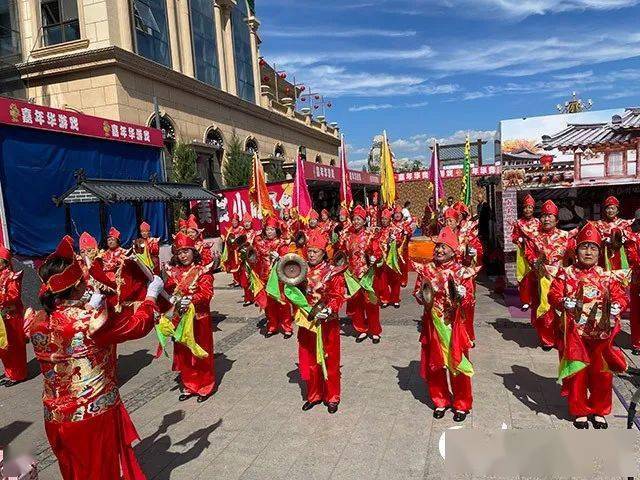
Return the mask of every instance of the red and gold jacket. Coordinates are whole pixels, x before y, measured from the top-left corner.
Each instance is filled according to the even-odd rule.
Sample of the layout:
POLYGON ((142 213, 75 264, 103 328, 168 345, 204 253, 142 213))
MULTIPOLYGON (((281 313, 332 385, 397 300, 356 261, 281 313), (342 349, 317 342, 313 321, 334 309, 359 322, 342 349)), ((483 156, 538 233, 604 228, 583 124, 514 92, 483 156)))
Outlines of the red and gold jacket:
POLYGON ((623 265, 621 253, 622 248, 618 247, 614 248, 611 244, 615 233, 620 233, 622 242, 626 252, 626 240, 632 233, 630 227, 634 221, 617 218, 611 221, 607 220, 600 220, 595 222, 596 226, 601 233, 603 238, 603 246, 600 257, 600 265, 606 267, 608 263, 614 271, 628 266, 623 265), (604 258, 606 253, 608 258, 604 258))
POLYGON ((160 270, 160 262, 159 258, 160 248, 160 239, 158 238, 152 237, 145 239, 141 237, 139 240, 144 241, 147 251, 153 262, 154 266, 153 270, 155 274, 159 274, 160 270))
POLYGON ((264 236, 260 235, 255 237, 254 246, 258 257, 257 264, 251 267, 263 282, 267 281, 270 273, 272 264, 271 253, 274 252, 281 256, 286 255, 289 251, 289 246, 288 242, 280 237, 277 237, 273 239, 268 239, 264 236))
POLYGON ((315 266, 310 266, 306 278, 306 290, 305 295, 310 306, 314 306, 321 301, 335 314, 330 318, 338 320, 338 314, 345 300, 345 280, 342 274, 344 270, 331 266, 328 262, 324 261, 315 266))
POLYGON ((368 271, 370 267, 369 256, 376 256, 378 260, 381 256, 380 243, 373 240, 376 234, 376 230, 367 229, 363 227, 358 231, 352 230, 346 234, 342 243, 342 250, 347 254, 349 266, 351 272, 356 279, 361 279, 368 271))
POLYGON ((330 219, 326 221, 319 221, 318 227, 319 225, 319 227, 327 237, 328 238, 330 238, 334 227, 335 227, 336 223, 330 219))
POLYGON ((167 279, 165 283, 165 290, 169 293, 181 297, 191 297, 191 302, 195 308, 197 318, 210 317, 210 303, 214 294, 214 283, 213 276, 205 270, 203 265, 193 264, 189 266, 184 266, 180 265, 176 266, 167 265, 165 268, 167 275, 167 279))
POLYGON ((99 415, 119 405, 121 401, 117 385, 117 367, 116 344, 141 338, 147 335, 154 326, 155 302, 145 300, 132 316, 119 315, 106 317, 108 312, 104 309, 91 311, 72 303, 60 303, 51 314, 41 311, 27 310, 28 333, 43 375, 44 383, 43 399, 45 422, 76 422, 99 415), (94 332, 98 324, 103 325, 94 332))
POLYGON ((21 324, 24 310, 21 298, 22 276, 22 272, 13 272, 10 268, 6 268, 0 272, 0 313, 5 319, 5 321, 12 322, 18 320, 21 324))
POLYGON ((577 312, 575 319, 577 330, 581 337, 592 339, 605 339, 611 337, 614 318, 611 324, 603 326, 599 323, 602 317, 602 305, 607 295, 609 304, 617 303, 623 312, 626 308, 628 303, 627 297, 623 283, 625 274, 621 272, 606 272, 600 266, 584 267, 573 265, 559 270, 551 284, 548 297, 550 305, 557 311, 564 311, 564 298, 571 298, 583 303, 582 311, 577 312), (593 311, 595 316, 589 320, 589 315, 593 311))
POLYGON ((640 232, 634 232, 630 229, 627 234, 625 246, 629 264, 629 268, 631 268, 634 273, 634 278, 632 282, 636 285, 640 280, 640 232))
POLYGON ((540 230, 536 236, 525 243, 525 258, 532 266, 540 256, 544 255, 546 259, 545 265, 553 267, 561 267, 569 263, 572 257, 574 249, 574 240, 570 238, 569 234, 565 231, 556 228, 549 231, 540 230))
POLYGON ((511 238, 512 242, 517 245, 520 243, 519 240, 521 238, 523 242, 527 239, 534 239, 538 233, 540 228, 540 220, 534 217, 527 219, 523 217, 519 219, 514 223, 511 238))
POLYGON ((109 278, 115 279, 115 274, 124 259, 125 255, 125 251, 122 247, 118 247, 114 249, 108 249, 102 252, 103 267, 105 272, 109 278))
POLYGON ((596 226, 601 233, 604 242, 610 241, 612 234, 617 230, 626 235, 630 227, 634 220, 628 220, 617 217, 613 220, 599 220, 594 222, 596 226))
POLYGON ((225 242, 225 246, 227 254, 227 258, 222 266, 227 273, 232 273, 237 272, 241 264, 238 254, 238 250, 234 242, 228 240, 231 238, 236 238, 244 233, 244 229, 240 224, 236 227, 229 225, 222 236, 222 241, 225 242))
POLYGON ((369 227, 372 228, 379 226, 379 210, 378 206, 374 205, 370 205, 367 209, 367 215, 369 219, 369 227))

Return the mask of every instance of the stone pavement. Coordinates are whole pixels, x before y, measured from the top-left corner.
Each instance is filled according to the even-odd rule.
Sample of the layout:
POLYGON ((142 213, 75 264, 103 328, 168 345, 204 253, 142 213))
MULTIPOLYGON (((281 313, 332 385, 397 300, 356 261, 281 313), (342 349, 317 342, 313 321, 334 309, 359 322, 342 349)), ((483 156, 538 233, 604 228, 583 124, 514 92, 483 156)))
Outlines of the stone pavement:
MULTIPOLYGON (((454 425, 450 413, 440 421, 433 420, 426 387, 419 375, 418 308, 405 288, 401 309, 383 309, 383 341, 377 346, 368 341, 356 345, 349 324, 344 324, 342 350, 342 401, 338 414, 330 416, 323 405, 302 413, 303 394, 296 366, 297 348, 295 337, 285 341, 281 336, 266 339, 257 332, 258 309, 241 307, 240 291, 227 288, 228 275, 216 275, 216 296, 212 304, 216 326, 216 367, 220 390, 205 403, 177 402, 178 390, 167 358, 153 360, 155 336, 119 346, 121 392, 142 440, 135 448, 148 479, 386 479, 443 478, 445 465, 437 446, 443 431, 454 425)), ((471 353, 477 374, 473 381, 475 404, 463 427, 492 432, 501 428, 573 428, 567 417, 565 402, 556 383, 557 353, 539 350, 534 331, 525 320, 510 320, 506 307, 491 297, 488 289, 480 285, 476 320, 477 346, 471 353)), ((44 435, 37 364, 30 361, 30 380, 11 389, 0 389, 0 443, 10 442, 16 451, 34 450, 39 458, 42 480, 60 479, 59 474, 44 435)), ((626 411, 620 400, 614 395, 614 411, 609 420, 610 428, 625 429, 626 411)), ((634 386, 617 379, 618 392, 628 400, 634 386)))

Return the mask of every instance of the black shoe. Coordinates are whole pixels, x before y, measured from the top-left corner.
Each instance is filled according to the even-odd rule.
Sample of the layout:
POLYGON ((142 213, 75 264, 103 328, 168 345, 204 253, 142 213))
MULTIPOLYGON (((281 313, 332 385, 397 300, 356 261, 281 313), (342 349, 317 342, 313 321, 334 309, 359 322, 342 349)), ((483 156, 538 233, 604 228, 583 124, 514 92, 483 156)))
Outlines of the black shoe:
POLYGON ((267 322, 267 320, 263 318, 264 319, 259 320, 256 325, 257 328, 262 328, 266 326, 267 322))
POLYGON ((208 400, 209 396, 210 395, 198 395, 197 399, 197 403, 202 403, 208 400))
POLYGON ((381 339, 380 340, 380 336, 374 335, 376 336, 372 336, 372 343, 377 344, 379 344, 381 339))
POLYGON ((636 356, 640 355, 640 349, 638 348, 633 348, 631 352, 632 354, 632 355, 636 356))
POLYGON ((475 348, 476 344, 475 345, 475 341, 471 341, 471 347, 472 349, 475 348))
POLYGON ((246 301, 243 303, 243 307, 245 307, 249 306, 253 304, 253 302, 250 302, 246 301))
POLYGON ((335 402, 329 402, 327 406, 328 413, 333 414, 335 414, 338 410, 338 406, 339 404, 335 402))
POLYGON ((549 346, 544 345, 540 347, 543 349, 542 350, 546 352, 551 351, 553 348, 553 346, 549 346))
POLYGON ((291 338, 293 334, 293 332, 285 332, 283 335, 284 338, 287 339, 291 338))
POLYGON ((8 388, 12 387, 16 385, 21 382, 11 380, 9 379, 5 379, 2 383, 3 386, 7 388, 8 388))
POLYGON ((589 428, 589 424, 587 420, 583 421, 574 420, 573 423, 574 427, 578 429, 587 429, 589 428))
POLYGON ((364 341, 367 337, 367 334, 363 333, 356 338, 356 343, 360 343, 364 341))
POLYGON ((188 393, 183 393, 185 394, 181 394, 178 398, 179 401, 182 402, 187 400, 193 396, 195 395, 188 393))
POLYGON ((445 416, 446 410, 446 408, 442 408, 440 409, 435 409, 433 412, 433 418, 436 419, 441 419, 445 416))
POLYGON ((466 418, 468 414, 467 412, 456 411, 454 414, 453 418, 454 422, 463 422, 466 418))
POLYGON ((312 402, 307 401, 303 404, 302 409, 303 411, 307 411, 320 404, 321 403, 323 402, 319 401, 312 402))
POLYGON ((268 331, 265 333, 265 337, 268 338, 272 337, 278 334, 278 332, 276 331, 268 331))
POLYGON ((394 303, 393 306, 395 309, 399 309, 400 307, 400 303, 394 303))
POLYGON ((385 303, 381 303, 381 308, 383 308, 383 309, 388 307, 389 304, 385 303))
POLYGON ((604 423, 603 421, 596 420, 595 416, 592 416, 591 419, 594 429, 606 429, 608 428, 608 424, 605 419, 604 423))

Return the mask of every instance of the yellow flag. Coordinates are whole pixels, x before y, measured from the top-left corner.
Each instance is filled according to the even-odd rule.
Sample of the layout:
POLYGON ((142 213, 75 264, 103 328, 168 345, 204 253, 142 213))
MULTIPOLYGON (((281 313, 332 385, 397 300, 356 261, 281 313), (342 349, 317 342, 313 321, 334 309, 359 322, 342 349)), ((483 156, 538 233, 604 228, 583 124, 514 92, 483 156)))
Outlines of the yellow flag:
POLYGON ((383 134, 383 140, 381 150, 380 168, 381 182, 381 194, 383 205, 390 207, 395 203, 396 196, 395 179, 393 165, 392 155, 385 130, 383 134))

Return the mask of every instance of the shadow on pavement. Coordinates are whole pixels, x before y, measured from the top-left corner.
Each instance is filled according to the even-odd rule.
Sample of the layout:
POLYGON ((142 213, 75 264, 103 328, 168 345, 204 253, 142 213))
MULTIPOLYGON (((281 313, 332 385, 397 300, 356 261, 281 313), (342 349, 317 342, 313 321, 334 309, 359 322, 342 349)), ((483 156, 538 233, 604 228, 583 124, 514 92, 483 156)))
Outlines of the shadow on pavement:
POLYGON ((298 384, 300 391, 301 399, 306 402, 306 386, 305 382, 301 379, 299 371, 298 364, 296 364, 296 368, 286 373, 290 384, 298 384))
POLYGON ((552 415, 561 420, 570 420, 566 407, 557 404, 562 401, 561 388, 555 378, 541 376, 526 367, 518 365, 511 365, 512 373, 503 374, 495 373, 495 375, 502 378, 504 386, 512 393, 514 397, 530 409, 533 413, 552 415), (554 402, 553 406, 548 404, 550 400, 554 402))
POLYGON ((19 421, 13 421, 7 425, 0 428, 0 448, 10 445, 12 441, 25 431, 25 430, 31 426, 33 422, 19 421))
POLYGON ((430 408, 434 410, 435 406, 428 395, 428 387, 426 383, 420 376, 420 361, 411 361, 406 367, 392 366, 397 372, 398 385, 401 390, 406 391, 410 391, 415 399, 428 406, 430 408))
POLYGON ((508 341, 512 341, 516 343, 521 347, 526 348, 538 348, 540 344, 536 332, 529 324, 522 322, 515 322, 507 318, 497 318, 496 320, 488 323, 497 331, 501 334, 503 339, 508 341))
POLYGON ((231 360, 223 353, 214 354, 214 361, 216 377, 216 391, 221 384, 226 373, 230 371, 232 367, 236 360, 231 360))
POLYGON ((120 354, 118 357, 118 386, 120 387, 124 385, 139 373, 144 368, 151 364, 154 358, 154 356, 146 349, 142 349, 130 354, 120 354))
POLYGON ((211 311, 211 318, 212 320, 213 332, 221 331, 218 325, 223 322, 227 319, 227 315, 214 310, 215 311, 211 311))
POLYGON ((354 328, 353 328, 351 320, 347 317, 342 317, 340 320, 341 336, 351 337, 356 338, 358 335, 354 328))
POLYGON ((28 381, 33 379, 39 376, 41 372, 39 363, 37 359, 33 358, 27 364, 27 379, 24 381, 28 381))

